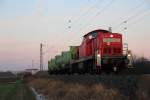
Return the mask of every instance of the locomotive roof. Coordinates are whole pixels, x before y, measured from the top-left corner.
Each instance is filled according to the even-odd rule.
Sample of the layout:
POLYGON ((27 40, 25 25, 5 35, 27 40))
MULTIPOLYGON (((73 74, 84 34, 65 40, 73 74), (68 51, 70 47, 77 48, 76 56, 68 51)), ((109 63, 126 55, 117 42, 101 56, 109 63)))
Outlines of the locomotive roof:
POLYGON ((97 32, 100 32, 98 31, 105 33, 110 33, 110 31, 102 29, 99 29, 89 32, 82 37, 84 37, 90 34, 97 32))

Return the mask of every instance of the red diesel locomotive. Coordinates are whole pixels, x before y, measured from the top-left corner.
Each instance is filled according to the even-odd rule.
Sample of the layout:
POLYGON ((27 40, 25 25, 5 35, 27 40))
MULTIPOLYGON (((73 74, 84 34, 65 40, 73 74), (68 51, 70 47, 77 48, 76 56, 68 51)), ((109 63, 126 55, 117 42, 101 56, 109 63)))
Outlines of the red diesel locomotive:
POLYGON ((126 52, 124 55, 124 49, 123 45, 122 34, 118 33, 113 33, 109 31, 100 29, 99 30, 95 30, 86 34, 83 36, 83 40, 80 46, 79 47, 79 59, 75 60, 71 62, 71 68, 73 73, 75 72, 84 73, 88 72, 93 73, 99 73, 103 70, 107 72, 114 71, 116 72, 124 69, 127 68, 130 62, 130 54, 128 54, 128 50, 126 47, 126 52))
POLYGON ((122 70, 126 69, 130 66, 132 66, 132 60, 131 51, 130 53, 126 44, 126 48, 124 48, 122 37, 122 34, 118 33, 113 33, 109 31, 101 29, 98 30, 95 30, 88 33, 83 36, 83 38, 82 42, 80 46, 70 46, 70 51, 64 52, 62 52, 62 55, 56 56, 55 55, 55 59, 51 59, 51 61, 49 61, 49 72, 51 73, 64 74, 69 73, 67 74, 77 73, 81 74, 86 73, 100 73, 103 71, 108 72, 115 71, 113 72, 118 72, 122 70))

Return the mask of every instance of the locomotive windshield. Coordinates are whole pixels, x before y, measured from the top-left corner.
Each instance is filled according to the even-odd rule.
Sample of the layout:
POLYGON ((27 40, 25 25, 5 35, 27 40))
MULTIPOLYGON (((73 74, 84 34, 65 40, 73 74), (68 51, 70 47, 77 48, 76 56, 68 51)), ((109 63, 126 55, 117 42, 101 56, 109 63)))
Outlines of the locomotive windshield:
POLYGON ((119 38, 105 38, 104 37, 103 42, 121 42, 121 39, 119 38))

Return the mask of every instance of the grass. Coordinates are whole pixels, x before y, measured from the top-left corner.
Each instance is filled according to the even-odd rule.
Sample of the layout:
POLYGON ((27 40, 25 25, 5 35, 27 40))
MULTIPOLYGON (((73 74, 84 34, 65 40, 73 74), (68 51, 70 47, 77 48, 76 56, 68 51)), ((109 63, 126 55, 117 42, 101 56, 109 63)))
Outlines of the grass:
POLYGON ((127 100, 127 98, 121 95, 117 89, 109 89, 104 86, 100 84, 87 85, 83 84, 75 83, 66 83, 62 81, 58 80, 41 79, 36 79, 30 83, 30 86, 34 87, 39 93, 44 93, 42 94, 46 95, 49 100, 127 100))
POLYGON ((12 90, 14 89, 15 85, 13 84, 1 84, 0 87, 0 100, 5 100, 5 99, 12 90))
POLYGON ((24 84, 20 81, 16 82, 18 83, 10 84, 1 84, 0 87, 0 100, 36 100, 34 95, 27 85, 24 84))
POLYGON ((40 79, 42 78, 36 79, 34 79, 28 84, 33 87, 40 93, 44 94, 48 99, 49 100, 150 100, 150 85, 149 87, 150 81, 150 75, 141 75, 143 76, 138 76, 137 81, 134 81, 132 82, 136 84, 131 85, 132 81, 127 78, 123 78, 124 81, 123 81, 119 84, 117 84, 118 79, 113 79, 115 80, 110 82, 112 82, 111 85, 109 86, 110 83, 108 83, 102 84, 102 82, 96 83, 91 83, 91 84, 79 82, 74 82, 76 81, 71 82, 55 79, 40 79), (126 95, 126 93, 120 91, 125 91, 130 93, 132 95, 126 95), (111 86, 116 84, 118 85, 116 87, 112 86, 111 86), (130 88, 134 85, 135 85, 135 90, 134 88, 130 88), (132 96, 133 95, 135 96, 132 96))

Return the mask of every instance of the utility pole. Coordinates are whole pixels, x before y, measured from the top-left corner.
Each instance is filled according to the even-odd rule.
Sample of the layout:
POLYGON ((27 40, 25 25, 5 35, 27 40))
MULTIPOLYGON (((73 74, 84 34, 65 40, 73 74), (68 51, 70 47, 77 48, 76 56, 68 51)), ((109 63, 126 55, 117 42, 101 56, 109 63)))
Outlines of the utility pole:
POLYGON ((32 60, 32 69, 34 66, 34 60, 32 60))
POLYGON ((43 44, 41 42, 40 47, 40 71, 43 71, 43 44))

